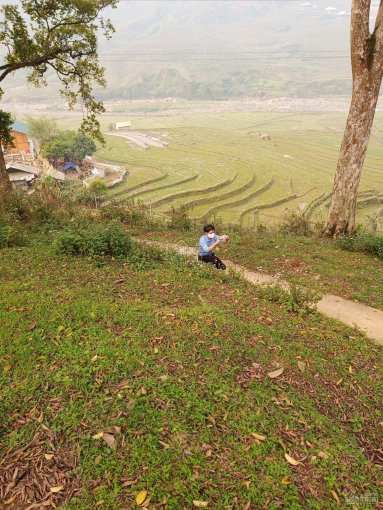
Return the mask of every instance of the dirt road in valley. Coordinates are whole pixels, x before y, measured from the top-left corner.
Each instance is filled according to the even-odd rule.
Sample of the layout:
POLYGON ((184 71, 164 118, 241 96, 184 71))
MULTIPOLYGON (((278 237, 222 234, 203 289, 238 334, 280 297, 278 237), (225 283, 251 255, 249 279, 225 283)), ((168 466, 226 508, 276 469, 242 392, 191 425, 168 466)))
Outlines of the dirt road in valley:
POLYGON ((107 135, 121 137, 126 139, 130 142, 142 148, 146 149, 150 147, 165 148, 168 144, 168 142, 162 140, 156 137, 143 132, 123 130, 119 130, 118 132, 110 132, 106 133, 107 135))

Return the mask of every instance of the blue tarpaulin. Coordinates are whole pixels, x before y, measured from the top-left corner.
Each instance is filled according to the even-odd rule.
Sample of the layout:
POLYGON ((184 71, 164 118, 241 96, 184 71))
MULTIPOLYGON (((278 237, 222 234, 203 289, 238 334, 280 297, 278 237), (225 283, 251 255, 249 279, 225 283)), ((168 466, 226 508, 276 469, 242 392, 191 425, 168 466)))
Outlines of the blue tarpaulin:
POLYGON ((73 162, 68 162, 68 164, 67 162, 63 168, 63 171, 67 171, 71 169, 73 169, 78 170, 78 169, 77 165, 73 162))
POLYGON ((20 132, 26 134, 28 134, 28 126, 24 123, 19 121, 15 121, 12 126, 12 130, 20 132))

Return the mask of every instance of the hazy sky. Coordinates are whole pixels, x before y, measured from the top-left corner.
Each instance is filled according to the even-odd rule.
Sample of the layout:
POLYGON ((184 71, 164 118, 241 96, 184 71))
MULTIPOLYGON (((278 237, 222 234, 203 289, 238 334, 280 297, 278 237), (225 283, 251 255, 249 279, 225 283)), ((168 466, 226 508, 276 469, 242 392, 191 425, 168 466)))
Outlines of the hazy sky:
MULTIPOLYGON (((149 74, 159 73, 164 69, 174 68, 186 80, 210 80, 215 72, 221 73, 226 64, 232 73, 236 71, 252 71, 275 70, 276 75, 288 80, 297 61, 297 73, 302 73, 302 80, 310 81, 317 76, 318 80, 341 79, 350 79, 349 44, 349 31, 351 0, 189 0, 122 0, 116 9, 107 11, 116 27, 116 32, 111 41, 100 40, 100 59, 106 69, 110 89, 125 86, 149 74)), ((11 85, 13 94, 18 93, 18 87, 23 87, 23 77, 21 73, 7 81, 7 91, 11 85)), ((378 0, 372 0, 372 20, 378 8, 378 0)), ((0 0, 0 5, 7 3, 0 0)))

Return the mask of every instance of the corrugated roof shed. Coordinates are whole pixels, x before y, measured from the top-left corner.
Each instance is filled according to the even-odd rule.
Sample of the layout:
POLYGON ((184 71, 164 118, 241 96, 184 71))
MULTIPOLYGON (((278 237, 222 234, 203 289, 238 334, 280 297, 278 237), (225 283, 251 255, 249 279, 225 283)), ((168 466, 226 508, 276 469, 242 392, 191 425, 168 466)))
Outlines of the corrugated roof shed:
POLYGON ((36 176, 39 175, 40 171, 36 167, 19 162, 11 162, 6 164, 6 168, 9 173, 18 172, 23 172, 36 175, 36 176))

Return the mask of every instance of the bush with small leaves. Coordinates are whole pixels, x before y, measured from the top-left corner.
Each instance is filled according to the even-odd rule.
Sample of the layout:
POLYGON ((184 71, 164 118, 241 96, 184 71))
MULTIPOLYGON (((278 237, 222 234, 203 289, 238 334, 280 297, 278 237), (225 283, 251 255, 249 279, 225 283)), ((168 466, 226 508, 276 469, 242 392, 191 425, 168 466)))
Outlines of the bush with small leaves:
POLYGON ((316 292, 306 288, 302 288, 292 285, 288 291, 284 289, 279 285, 272 285, 274 286, 261 288, 260 292, 263 298, 269 301, 277 303, 284 307, 287 311, 296 313, 300 315, 305 315, 313 311, 312 305, 320 299, 320 295, 316 292))
POLYGON ((383 260, 383 236, 374 233, 361 230, 356 235, 352 236, 342 236, 337 239, 337 243, 340 248, 347 251, 357 252, 370 253, 377 256, 383 260))
POLYGON ((127 263, 131 265, 132 269, 135 271, 140 271, 155 268, 159 264, 164 262, 167 258, 167 252, 155 246, 147 246, 143 244, 137 245, 137 243, 129 253, 125 259, 127 263))
POLYGON ((54 241, 55 252, 70 255, 79 255, 95 257, 96 256, 112 256, 120 258, 124 257, 133 250, 134 243, 119 223, 114 223, 105 226, 99 225, 92 225, 77 229, 73 226, 70 226, 58 233, 54 241))
POLYGON ((169 228, 181 230, 186 231, 191 231, 193 224, 191 219, 190 219, 188 210, 185 206, 181 206, 181 207, 177 209, 173 207, 170 212, 169 228))
POLYGON ((305 216, 303 212, 297 211, 291 211, 286 214, 284 218, 283 223, 280 228, 280 232, 285 235, 291 235, 308 236, 312 234, 312 230, 309 219, 305 216))
POLYGON ((21 246, 26 244, 26 238, 18 223, 14 223, 12 224, 4 218, 4 216, 0 215, 0 248, 6 248, 14 246, 21 246))

